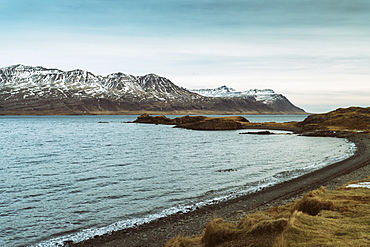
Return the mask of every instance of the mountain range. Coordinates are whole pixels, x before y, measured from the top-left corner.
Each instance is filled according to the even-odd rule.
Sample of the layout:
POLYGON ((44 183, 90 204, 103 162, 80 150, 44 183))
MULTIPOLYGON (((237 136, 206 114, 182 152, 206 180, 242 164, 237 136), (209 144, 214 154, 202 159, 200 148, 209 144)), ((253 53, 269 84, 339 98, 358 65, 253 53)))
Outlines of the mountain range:
POLYGON ((198 114, 203 113, 216 114, 303 114, 304 110, 295 106, 284 96, 276 93, 270 89, 259 90, 257 89, 240 92, 225 86, 214 89, 204 89, 190 90, 177 86, 168 79, 154 74, 149 74, 142 76, 137 76, 121 73, 114 73, 106 76, 96 75, 90 72, 82 70, 63 71, 58 69, 50 69, 38 66, 13 65, 8 67, 0 68, 0 115, 14 114, 29 115, 52 114, 139 114, 145 112, 153 114, 162 112, 168 114, 198 114))

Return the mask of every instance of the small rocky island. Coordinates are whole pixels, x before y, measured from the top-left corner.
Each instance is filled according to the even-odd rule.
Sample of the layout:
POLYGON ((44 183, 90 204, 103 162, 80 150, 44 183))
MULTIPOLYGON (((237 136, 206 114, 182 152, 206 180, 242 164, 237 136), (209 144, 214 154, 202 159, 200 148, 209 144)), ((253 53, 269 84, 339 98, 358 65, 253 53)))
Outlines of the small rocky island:
POLYGON ((172 119, 166 117, 162 115, 160 116, 151 116, 147 114, 143 114, 137 118, 134 122, 135 123, 159 124, 174 125, 178 128, 181 128, 197 130, 232 130, 243 129, 243 123, 250 123, 246 118, 239 116, 217 117, 193 116, 189 116, 179 117, 172 119))

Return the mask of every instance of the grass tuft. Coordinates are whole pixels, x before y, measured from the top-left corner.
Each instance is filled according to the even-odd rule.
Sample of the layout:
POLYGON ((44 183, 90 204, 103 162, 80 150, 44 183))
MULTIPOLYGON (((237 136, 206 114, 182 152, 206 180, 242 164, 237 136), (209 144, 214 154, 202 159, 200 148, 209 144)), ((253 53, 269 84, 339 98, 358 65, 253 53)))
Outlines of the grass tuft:
POLYGON ((175 237, 166 242, 165 246, 163 247, 202 247, 203 245, 201 241, 202 236, 198 236, 190 238, 178 236, 176 237, 175 237))
POLYGON ((321 210, 328 210, 332 208, 333 207, 333 203, 334 202, 330 201, 323 200, 320 196, 327 192, 327 190, 323 187, 319 188, 321 189, 315 190, 310 192, 301 199, 301 200, 297 201, 293 207, 293 210, 301 211, 310 215, 315 216, 320 213, 321 210))
POLYGON ((260 223, 255 224, 249 232, 254 234, 259 233, 263 233, 278 232, 283 231, 288 221, 287 219, 280 218, 280 219, 264 221, 258 222, 260 223))
POLYGON ((237 227, 235 224, 225 222, 223 219, 219 218, 211 221, 207 224, 204 234, 202 238, 202 243, 203 243, 205 247, 212 247, 227 241, 234 239, 241 231, 237 227))

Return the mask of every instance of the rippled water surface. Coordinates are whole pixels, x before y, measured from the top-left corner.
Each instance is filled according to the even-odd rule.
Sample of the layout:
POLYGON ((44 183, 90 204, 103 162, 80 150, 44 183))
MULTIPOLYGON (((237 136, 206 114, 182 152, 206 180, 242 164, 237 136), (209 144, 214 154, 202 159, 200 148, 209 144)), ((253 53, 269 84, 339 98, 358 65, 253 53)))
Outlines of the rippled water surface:
MULTIPOLYGON (((174 126, 124 123, 136 119, 136 116, 2 116, 0 122, 0 246, 16 246, 31 245, 48 246, 70 239, 78 241, 100 234, 146 222, 156 218, 180 211, 184 211, 220 200, 247 193, 301 174, 349 156, 354 150, 354 145, 338 138, 303 137, 292 135, 272 135, 268 136, 248 135, 239 135, 240 131, 196 131, 172 128, 174 126)), ((272 121, 278 122, 303 120, 305 116, 246 116, 251 122, 272 121)))

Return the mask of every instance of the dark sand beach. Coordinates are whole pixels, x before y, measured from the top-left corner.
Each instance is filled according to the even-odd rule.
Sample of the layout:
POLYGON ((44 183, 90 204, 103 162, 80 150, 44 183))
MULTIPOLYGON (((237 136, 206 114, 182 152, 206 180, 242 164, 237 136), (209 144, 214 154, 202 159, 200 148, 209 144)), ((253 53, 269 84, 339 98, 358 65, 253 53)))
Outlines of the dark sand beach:
POLYGON ((127 229, 115 232, 111 234, 97 237, 78 244, 65 243, 69 246, 126 246, 135 247, 142 246, 149 247, 151 246, 156 247, 163 246, 167 240, 178 235, 189 236, 201 234, 207 222, 215 218, 223 218, 229 221, 234 221, 239 219, 249 213, 266 209, 273 206, 284 205, 302 197, 305 193, 323 186, 330 190, 340 186, 352 180, 358 180, 368 177, 370 173, 370 135, 363 133, 354 133, 346 135, 348 139, 356 144, 357 150, 353 156, 343 161, 332 164, 321 169, 297 178, 263 190, 258 192, 214 205, 208 206, 186 214, 179 214, 157 220, 148 224, 142 225, 135 228, 127 229))

